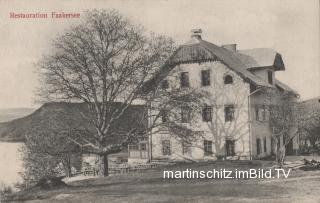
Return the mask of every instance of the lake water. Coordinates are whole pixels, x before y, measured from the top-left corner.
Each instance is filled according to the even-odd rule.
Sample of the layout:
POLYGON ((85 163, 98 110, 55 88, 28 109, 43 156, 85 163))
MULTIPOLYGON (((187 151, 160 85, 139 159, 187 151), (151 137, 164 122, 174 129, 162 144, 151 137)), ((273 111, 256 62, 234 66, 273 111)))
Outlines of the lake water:
POLYGON ((22 171, 22 160, 18 150, 23 144, 24 143, 12 143, 0 142, 0 183, 3 183, 7 185, 11 185, 21 181, 22 180, 18 173, 22 171))

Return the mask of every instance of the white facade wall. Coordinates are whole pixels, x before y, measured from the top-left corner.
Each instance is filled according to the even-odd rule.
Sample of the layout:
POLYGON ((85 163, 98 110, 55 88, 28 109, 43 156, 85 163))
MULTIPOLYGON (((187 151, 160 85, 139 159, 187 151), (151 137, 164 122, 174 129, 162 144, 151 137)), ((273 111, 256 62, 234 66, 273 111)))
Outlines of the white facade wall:
POLYGON ((251 119, 251 135, 252 141, 251 139, 252 147, 252 156, 256 158, 261 158, 272 154, 271 150, 272 150, 271 144, 272 134, 268 118, 270 114, 266 113, 266 120, 262 121, 257 120, 256 115, 256 108, 255 110, 256 105, 262 105, 266 103, 267 102, 264 95, 257 92, 257 93, 250 96, 251 112, 250 116, 251 115, 250 119, 251 119), (257 139, 258 137, 261 141, 261 149, 259 155, 257 152, 257 139), (264 149, 264 137, 266 140, 266 152, 264 149))
POLYGON ((202 88, 210 93, 209 99, 206 103, 213 106, 213 122, 206 122, 202 121, 201 111, 195 116, 189 126, 194 130, 203 132, 203 136, 200 136, 196 141, 192 142, 191 151, 191 155, 184 155, 182 152, 182 141, 177 135, 171 134, 168 131, 156 132, 160 129, 154 129, 150 138, 152 145, 152 159, 171 159, 175 160, 196 159, 215 159, 217 155, 226 155, 225 142, 226 139, 230 139, 235 140, 235 150, 236 156, 241 157, 248 158, 250 153, 250 144, 248 116, 248 109, 249 83, 245 82, 239 75, 220 62, 216 61, 212 62, 187 64, 177 66, 168 77, 169 84, 174 86, 179 85, 179 78, 180 72, 188 72, 189 76, 190 88, 202 88), (231 104, 235 106, 234 120, 225 122, 224 107, 231 104), (211 85, 206 87, 201 87, 201 70, 210 70, 210 77, 211 85), (205 156, 203 148, 203 143, 204 139, 209 140, 213 142, 213 155, 205 156), (170 140, 171 148, 171 156, 164 156, 162 150, 162 140, 170 140), (224 84, 224 79, 225 75, 231 75, 233 78, 233 84, 224 84))
POLYGON ((272 81, 273 81, 272 85, 276 84, 275 83, 275 75, 274 68, 270 67, 264 67, 266 68, 261 68, 254 70, 249 71, 251 72, 255 75, 259 77, 263 80, 268 83, 269 82, 268 79, 268 71, 272 71, 272 81))

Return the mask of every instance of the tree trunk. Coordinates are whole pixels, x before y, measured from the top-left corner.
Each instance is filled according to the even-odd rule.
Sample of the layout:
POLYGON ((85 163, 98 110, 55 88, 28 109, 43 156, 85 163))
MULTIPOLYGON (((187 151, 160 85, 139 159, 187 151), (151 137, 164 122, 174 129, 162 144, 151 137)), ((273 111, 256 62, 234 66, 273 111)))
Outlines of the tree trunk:
POLYGON ((279 142, 278 139, 275 139, 275 146, 274 144, 275 149, 275 153, 276 163, 278 163, 279 156, 279 152, 278 143, 279 142))
POLYGON ((97 173, 98 176, 107 176, 109 175, 108 166, 108 155, 100 155, 99 158, 97 169, 96 173, 97 173))
POLYGON ((285 155, 286 148, 284 144, 283 146, 282 146, 278 149, 277 156, 277 163, 278 163, 280 167, 282 167, 284 163, 285 155))
POLYGON ((72 168, 71 163, 71 158, 69 154, 68 155, 67 153, 62 161, 64 168, 66 177, 71 177, 72 175, 72 171, 71 166, 72 168))
POLYGON ((71 165, 69 163, 66 167, 66 175, 67 177, 71 177, 72 175, 71 165))

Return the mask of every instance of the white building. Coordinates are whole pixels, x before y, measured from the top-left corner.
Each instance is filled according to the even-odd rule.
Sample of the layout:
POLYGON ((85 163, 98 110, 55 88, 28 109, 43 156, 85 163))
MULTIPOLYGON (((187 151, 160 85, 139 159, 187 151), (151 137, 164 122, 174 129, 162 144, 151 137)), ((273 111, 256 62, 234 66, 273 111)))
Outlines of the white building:
MULTIPOLYGON (((181 88, 202 88, 211 93, 208 105, 202 108, 202 112, 191 121, 188 120, 187 113, 181 110, 182 125, 186 125, 199 133, 198 139, 191 141, 186 141, 163 127, 153 129, 148 138, 137 145, 129 145, 129 162, 161 160, 199 160, 214 159, 221 157, 239 159, 261 158, 271 155, 274 149, 267 111, 265 105, 266 96, 261 90, 265 88, 276 88, 280 91, 287 91, 296 97, 297 93, 275 78, 276 71, 284 71, 285 67, 281 55, 272 49, 264 48, 245 50, 236 50, 236 44, 218 46, 201 39, 201 29, 194 29, 192 33, 191 40, 180 46, 170 58, 167 66, 162 67, 166 73, 153 80, 161 80, 167 88, 177 83, 176 78, 180 78, 179 84, 181 88)), ((296 138, 289 145, 291 151, 298 150, 298 142, 296 138)))

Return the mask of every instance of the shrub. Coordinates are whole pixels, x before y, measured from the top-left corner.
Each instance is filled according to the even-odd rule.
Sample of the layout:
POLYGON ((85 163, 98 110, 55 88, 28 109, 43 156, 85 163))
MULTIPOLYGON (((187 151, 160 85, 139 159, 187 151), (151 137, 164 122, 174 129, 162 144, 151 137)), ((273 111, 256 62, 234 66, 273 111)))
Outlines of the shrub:
POLYGON ((12 187, 8 185, 3 184, 5 183, 0 183, 0 201, 4 201, 9 199, 8 198, 12 195, 13 191, 12 187))

